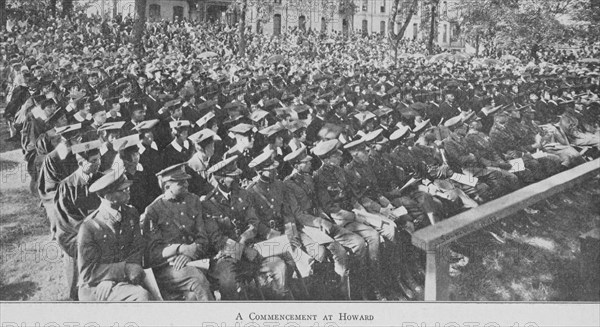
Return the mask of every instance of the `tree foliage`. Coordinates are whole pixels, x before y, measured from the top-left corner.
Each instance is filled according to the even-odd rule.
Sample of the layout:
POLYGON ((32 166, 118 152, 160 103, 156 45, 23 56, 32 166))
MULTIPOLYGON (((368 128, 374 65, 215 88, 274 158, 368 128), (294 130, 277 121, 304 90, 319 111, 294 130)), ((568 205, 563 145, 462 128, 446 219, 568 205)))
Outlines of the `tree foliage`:
POLYGON ((406 1, 402 0, 394 0, 388 21, 388 42, 394 52, 394 57, 397 58, 399 44, 403 37, 407 27, 408 27, 414 15, 418 12, 419 0, 406 1), (395 32, 395 25, 400 23, 398 32, 395 32))
POLYGON ((541 45, 564 44, 571 43, 580 36, 591 37, 586 31, 593 30, 597 31, 594 37, 598 38, 598 21, 600 10, 590 10, 591 0, 482 0, 478 2, 478 6, 473 6, 472 0, 460 0, 457 5, 459 20, 463 34, 467 39, 478 44, 481 43, 492 49, 508 49, 525 45, 531 47, 537 47, 541 45))

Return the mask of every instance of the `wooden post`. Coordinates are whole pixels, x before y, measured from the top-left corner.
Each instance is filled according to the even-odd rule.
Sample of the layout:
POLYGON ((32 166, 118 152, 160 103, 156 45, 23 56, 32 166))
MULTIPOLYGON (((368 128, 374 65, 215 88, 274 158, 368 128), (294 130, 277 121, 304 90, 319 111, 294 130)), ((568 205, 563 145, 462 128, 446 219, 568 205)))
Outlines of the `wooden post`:
POLYGON ((426 253, 426 267, 425 286, 424 301, 449 301, 449 276, 448 247, 444 245, 432 250, 428 250, 426 253))

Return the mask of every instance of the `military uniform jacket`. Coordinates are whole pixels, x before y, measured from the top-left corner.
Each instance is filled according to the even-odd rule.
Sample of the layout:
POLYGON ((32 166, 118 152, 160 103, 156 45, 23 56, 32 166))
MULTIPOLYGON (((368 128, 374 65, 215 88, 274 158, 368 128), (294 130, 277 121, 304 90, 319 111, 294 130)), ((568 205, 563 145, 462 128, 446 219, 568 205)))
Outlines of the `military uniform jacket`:
POLYGON ((335 213, 342 209, 348 210, 352 209, 350 194, 348 193, 350 185, 344 169, 340 167, 323 164, 320 169, 315 172, 314 181, 319 205, 326 214, 335 213))
POLYGON ((376 197, 380 195, 380 191, 377 182, 377 177, 372 166, 368 163, 360 163, 353 159, 345 168, 351 188, 353 194, 356 200, 362 198, 363 196, 372 197, 376 197))
POLYGON ((204 215, 200 198, 193 194, 189 193, 180 201, 166 198, 164 194, 156 198, 146 209, 142 217, 143 235, 147 243, 145 254, 145 264, 149 267, 157 267, 167 263, 167 259, 162 257, 162 251, 167 247, 173 244, 190 244, 195 243, 199 245, 201 257, 207 258, 221 250, 224 246, 227 239, 220 231, 216 221, 204 215))
POLYGON ((233 240, 238 241, 243 234, 246 239, 253 239, 259 223, 255 208, 256 204, 256 200, 251 192, 240 188, 235 188, 231 190, 228 198, 220 191, 216 187, 208 194, 206 199, 203 203, 203 207, 207 216, 213 218, 217 223, 224 235, 233 240))
POLYGON ((100 200, 96 194, 89 193, 88 188, 98 176, 93 176, 87 181, 82 177, 80 172, 77 170, 61 182, 55 195, 54 202, 57 210, 55 210, 57 226, 57 237, 59 245, 71 256, 75 256, 77 250, 76 246, 77 234, 80 226, 83 221, 90 213, 98 208, 100 204, 100 200))
POLYGON ((448 163, 454 171, 460 171, 465 168, 481 167, 481 165, 470 155, 472 151, 467 147, 463 140, 457 135, 453 133, 447 138, 443 142, 444 149, 447 155, 448 163))
POLYGON ((483 133, 479 132, 469 132, 465 137, 465 141, 467 145, 472 152, 476 156, 480 163, 487 167, 494 166, 498 166, 499 163, 505 163, 504 159, 498 154, 492 146, 491 141, 489 137, 483 133))
POLYGON ((315 188, 315 184, 312 176, 308 174, 303 174, 299 173, 290 176, 284 183, 288 189, 289 194, 294 198, 296 203, 294 215, 298 223, 305 226, 310 226, 320 228, 321 224, 317 221, 323 219, 318 217, 318 211, 316 198, 317 196, 315 188))
POLYGON ((256 196, 257 201, 255 209, 260 221, 258 225, 258 235, 263 238, 268 234, 271 228, 283 233, 285 224, 290 223, 295 223, 294 212, 296 204, 289 194, 287 189, 283 182, 277 180, 271 183, 262 182, 260 179, 249 188, 256 196))
POLYGON ((139 215, 136 209, 130 206, 125 206, 120 209, 121 221, 111 226, 107 217, 112 214, 101 207, 85 219, 80 228, 77 239, 78 246, 79 286, 88 285, 93 287, 103 281, 123 282, 128 280, 125 273, 125 263, 132 263, 142 265, 142 259, 144 244, 139 225, 139 215))

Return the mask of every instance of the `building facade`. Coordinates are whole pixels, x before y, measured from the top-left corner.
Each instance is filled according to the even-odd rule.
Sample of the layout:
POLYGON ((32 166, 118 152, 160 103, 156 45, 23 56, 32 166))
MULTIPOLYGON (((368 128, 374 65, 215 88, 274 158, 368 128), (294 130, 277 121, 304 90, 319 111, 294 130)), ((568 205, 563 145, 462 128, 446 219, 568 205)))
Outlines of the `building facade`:
MULTIPOLYGON (((387 34, 389 27, 388 19, 393 5, 393 0, 354 0, 355 12, 352 16, 342 15, 339 8, 340 0, 248 0, 250 9, 246 16, 248 25, 253 26, 253 31, 278 35, 297 28, 327 33, 359 33, 363 35, 370 35, 374 33, 387 34)), ((457 13, 452 1, 441 1, 437 9, 438 27, 437 43, 442 46, 458 46, 462 44, 458 37, 458 29, 454 19, 457 13)), ((416 40, 423 39, 422 26, 428 28, 430 22, 425 16, 430 12, 430 7, 422 0, 417 11, 413 16, 404 33, 404 38, 416 40)), ((400 29, 402 23, 399 22, 393 26, 396 33, 400 29)))

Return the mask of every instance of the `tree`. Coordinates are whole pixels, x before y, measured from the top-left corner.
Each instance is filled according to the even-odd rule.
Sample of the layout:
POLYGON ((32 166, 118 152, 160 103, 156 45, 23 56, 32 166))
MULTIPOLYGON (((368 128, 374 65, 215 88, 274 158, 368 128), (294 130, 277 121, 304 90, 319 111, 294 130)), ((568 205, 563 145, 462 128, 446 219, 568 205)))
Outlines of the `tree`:
POLYGON ((438 14, 439 0, 429 0, 430 8, 430 14, 429 31, 427 47, 428 53, 431 54, 433 53, 433 47, 434 41, 437 36, 438 24, 438 14))
POLYGON ((73 0, 62 0, 62 16, 64 17, 71 16, 73 12, 73 0))
POLYGON ((135 0, 135 10, 136 14, 133 29, 133 35, 132 42, 137 53, 143 53, 144 49, 142 41, 143 35, 145 30, 146 14, 146 0, 135 0))
POLYGON ((6 0, 0 0, 0 31, 4 31, 6 30, 7 20, 7 13, 6 0))
POLYGON ((398 52, 398 47, 402 39, 407 28, 411 21, 413 16, 418 11, 419 0, 414 0, 407 2, 400 0, 394 0, 391 10, 391 14, 388 21, 388 42, 394 51, 394 60, 396 63, 398 52), (398 31, 399 32, 394 32, 396 23, 403 20, 403 22, 398 31))
POLYGON ((346 21, 349 26, 350 35, 351 34, 354 28, 354 15, 355 15, 357 11, 357 7, 353 0, 340 0, 339 2, 338 13, 341 18, 346 21))
POLYGON ((242 0, 241 7, 241 12, 239 18, 238 30, 239 38, 238 56, 241 57, 245 56, 246 50, 246 12, 248 8, 248 1, 246 0, 242 0))

